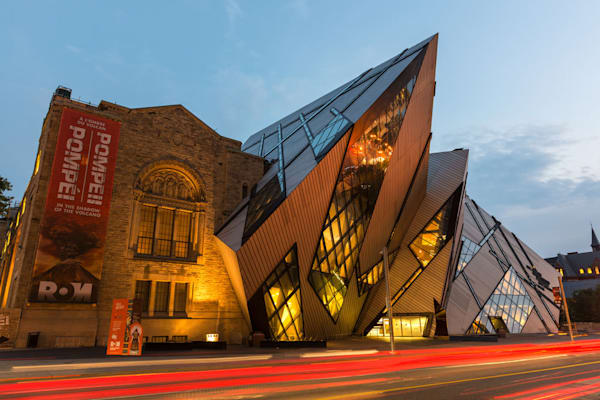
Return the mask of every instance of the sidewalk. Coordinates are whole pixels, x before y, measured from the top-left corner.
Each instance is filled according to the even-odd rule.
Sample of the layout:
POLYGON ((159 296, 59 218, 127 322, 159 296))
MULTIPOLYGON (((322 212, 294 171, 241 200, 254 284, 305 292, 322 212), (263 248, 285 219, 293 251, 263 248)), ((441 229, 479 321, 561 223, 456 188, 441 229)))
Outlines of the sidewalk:
MULTIPOLYGON (((226 350, 159 351, 145 351, 140 359, 181 358, 179 359, 204 357, 211 358, 225 358, 251 356, 269 355, 279 358, 289 358, 301 357, 306 354, 327 356, 344 352, 351 354, 364 354, 390 350, 389 340, 385 338, 365 337, 349 337, 344 339, 328 341, 326 349, 318 348, 268 348, 250 347, 242 345, 229 345, 226 350)), ((82 360, 109 360, 117 362, 138 359, 137 357, 105 356, 106 347, 82 348, 26 349, 0 349, 0 362, 12 361, 21 364, 33 364, 37 361, 82 360)), ((396 351, 424 349, 445 348, 478 347, 524 344, 549 344, 557 342, 569 342, 569 335, 547 335, 522 335, 500 338, 497 342, 457 341, 452 341, 436 338, 396 338, 395 347, 396 351)), ((576 336, 575 341, 585 340, 600 339, 600 334, 576 336)))

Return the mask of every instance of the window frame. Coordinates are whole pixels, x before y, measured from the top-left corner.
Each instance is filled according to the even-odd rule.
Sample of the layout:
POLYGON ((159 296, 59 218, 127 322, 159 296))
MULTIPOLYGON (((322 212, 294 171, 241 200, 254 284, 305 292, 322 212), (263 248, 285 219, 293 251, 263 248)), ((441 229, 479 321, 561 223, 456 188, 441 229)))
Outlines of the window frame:
POLYGON ((135 239, 134 256, 137 258, 148 258, 165 260, 186 261, 194 261, 196 256, 194 246, 193 234, 197 216, 189 209, 177 207, 170 207, 159 204, 152 204, 144 202, 139 205, 139 219, 137 222, 137 230, 135 239), (171 220, 170 239, 157 238, 157 227, 159 216, 159 208, 171 211, 171 220), (176 228, 178 214, 189 214, 189 225, 187 231, 187 241, 180 241, 176 240, 176 228), (140 228, 143 223, 142 218, 145 208, 152 208, 153 216, 150 222, 152 225, 152 232, 151 236, 143 236, 140 228), (165 241, 169 241, 169 255, 157 254, 156 247, 157 240, 165 241), (187 254, 183 257, 176 256, 176 247, 177 243, 185 243, 187 247, 187 254), (141 239, 150 240, 150 253, 145 253, 140 252, 140 245, 141 239))

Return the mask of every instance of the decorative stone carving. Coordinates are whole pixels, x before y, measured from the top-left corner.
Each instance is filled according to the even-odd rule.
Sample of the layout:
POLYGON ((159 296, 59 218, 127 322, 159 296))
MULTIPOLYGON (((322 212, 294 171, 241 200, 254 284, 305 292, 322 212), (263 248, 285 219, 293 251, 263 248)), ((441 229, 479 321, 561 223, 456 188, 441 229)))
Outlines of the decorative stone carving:
POLYGON ((177 169, 167 167, 154 170, 139 179, 136 185, 137 189, 147 194, 186 201, 195 202, 205 202, 205 196, 204 191, 188 177, 177 169))

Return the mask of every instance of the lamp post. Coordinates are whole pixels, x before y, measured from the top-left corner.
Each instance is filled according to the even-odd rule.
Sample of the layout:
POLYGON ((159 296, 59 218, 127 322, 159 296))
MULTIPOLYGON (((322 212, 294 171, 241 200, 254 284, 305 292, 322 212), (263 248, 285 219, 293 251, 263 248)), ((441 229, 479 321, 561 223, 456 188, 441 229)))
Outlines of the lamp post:
POLYGON ((394 353, 394 341, 393 318, 393 314, 391 304, 390 284, 389 279, 388 251, 387 246, 385 246, 382 251, 383 257, 384 276, 385 280, 386 290, 386 305, 388 312, 388 330, 390 338, 390 344, 391 352, 394 353))
POLYGON ((564 290, 564 287, 562 281, 562 276, 558 276, 559 285, 562 297, 565 312, 569 331, 571 342, 573 342, 574 341, 570 317, 567 304, 566 297, 564 290))

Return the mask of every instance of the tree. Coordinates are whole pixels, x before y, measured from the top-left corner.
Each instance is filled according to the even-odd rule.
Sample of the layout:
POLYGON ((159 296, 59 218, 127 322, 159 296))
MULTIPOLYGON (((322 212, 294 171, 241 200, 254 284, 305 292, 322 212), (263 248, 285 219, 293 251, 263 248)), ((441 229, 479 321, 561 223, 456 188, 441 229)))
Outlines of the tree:
POLYGON ((0 176, 0 217, 4 217, 7 213, 11 203, 13 197, 5 195, 5 192, 12 190, 12 186, 10 182, 4 177, 0 176))

